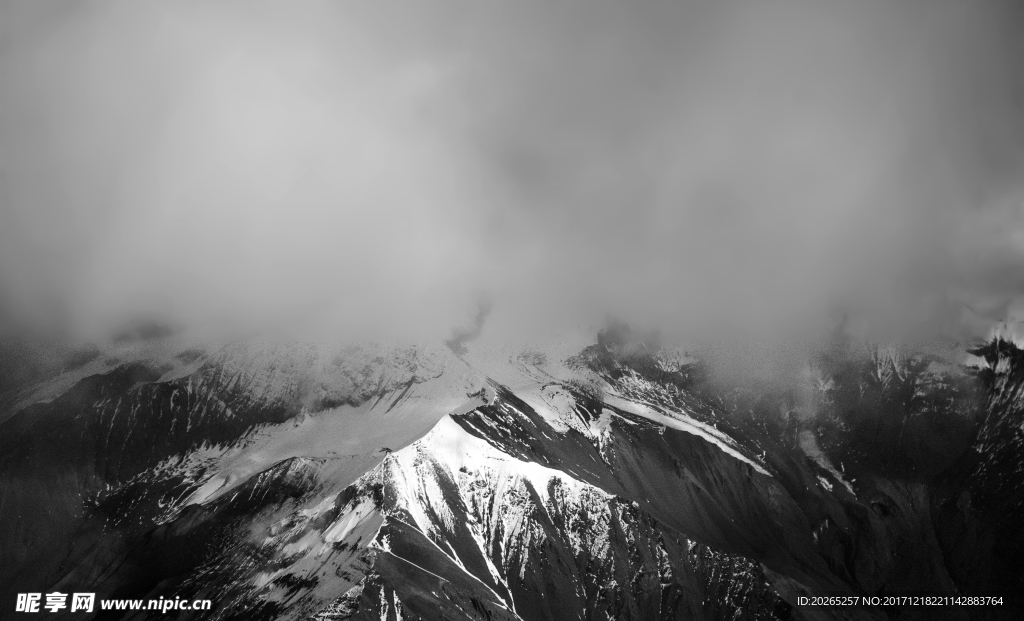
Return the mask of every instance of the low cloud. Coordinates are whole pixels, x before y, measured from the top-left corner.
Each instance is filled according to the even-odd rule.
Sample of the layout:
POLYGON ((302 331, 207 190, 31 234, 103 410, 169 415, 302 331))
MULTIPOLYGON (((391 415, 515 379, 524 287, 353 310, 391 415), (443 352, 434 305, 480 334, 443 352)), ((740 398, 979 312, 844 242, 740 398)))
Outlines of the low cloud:
POLYGON ((143 316, 224 336, 271 332, 299 338, 448 338, 453 326, 471 325, 481 293, 521 327, 598 319, 610 313, 688 337, 793 341, 820 337, 844 311, 888 338, 926 338, 941 330, 964 331, 964 312, 996 319, 1023 284, 1020 174, 1023 148, 1021 9, 1009 2, 657 2, 466 3, 445 0, 399 7, 319 3, 17 3, 0 9, 0 317, 4 333, 97 337, 143 316))

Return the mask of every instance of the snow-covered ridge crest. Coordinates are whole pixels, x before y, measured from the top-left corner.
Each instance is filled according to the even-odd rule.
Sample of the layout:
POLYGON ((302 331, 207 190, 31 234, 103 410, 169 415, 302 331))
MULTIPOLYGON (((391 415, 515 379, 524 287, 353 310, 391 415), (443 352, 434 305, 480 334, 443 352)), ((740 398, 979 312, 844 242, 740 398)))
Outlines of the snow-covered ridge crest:
MULTIPOLYGON (((440 551, 476 581, 480 579, 469 568, 474 564, 484 563, 489 579, 481 583, 514 613, 515 609, 508 587, 509 576, 516 575, 521 581, 546 535, 536 520, 536 512, 544 514, 605 516, 598 523, 609 524, 608 506, 614 497, 561 471, 511 456, 465 430, 450 416, 445 416, 420 440, 388 456, 380 469, 386 497, 395 501, 385 512, 391 520, 408 521, 440 551)), ((579 553, 601 556, 608 550, 608 530, 581 527, 567 536, 574 550, 579 553)), ((379 532, 371 546, 402 559, 386 535, 379 532)))
POLYGON ((488 472, 497 479, 506 482, 521 479, 530 483, 542 498, 546 497, 549 484, 553 479, 568 489, 576 489, 587 485, 564 472, 535 463, 518 459, 499 450, 486 441, 471 434, 464 429, 450 416, 444 416, 428 434, 408 448, 393 455, 397 462, 410 466, 409 460, 412 455, 427 454, 437 463, 445 465, 450 472, 488 472))

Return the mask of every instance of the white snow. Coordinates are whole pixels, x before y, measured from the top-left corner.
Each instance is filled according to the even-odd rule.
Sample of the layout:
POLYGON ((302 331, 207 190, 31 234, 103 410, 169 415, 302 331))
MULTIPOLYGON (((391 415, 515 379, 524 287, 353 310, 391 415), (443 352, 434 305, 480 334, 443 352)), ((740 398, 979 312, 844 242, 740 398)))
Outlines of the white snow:
MULTIPOLYGON (((434 364, 442 365, 431 371, 437 375, 406 388, 404 384, 381 399, 372 399, 357 406, 345 405, 313 414, 306 414, 281 424, 266 426, 253 431, 237 448, 225 453, 218 463, 218 469, 184 504, 206 503, 225 495, 238 484, 278 462, 296 456, 337 460, 332 480, 340 485, 347 485, 381 461, 384 456, 383 447, 394 450, 408 445, 428 432, 436 421, 453 410, 470 410, 483 404, 482 399, 466 399, 465 388, 475 382, 482 386, 482 380, 473 378, 466 365, 452 355, 438 354, 434 364)), ((284 390, 283 384, 274 386, 273 390, 284 390)))
MULTIPOLYGON (((507 481, 518 477, 529 481, 541 496, 546 499, 548 484, 552 479, 558 479, 571 489, 578 489, 585 484, 569 476, 564 472, 546 467, 536 463, 519 460, 498 450, 485 441, 467 432, 450 417, 446 416, 420 441, 415 444, 453 471, 457 471, 461 468, 476 472, 488 470, 501 480, 507 481)), ((499 490, 495 490, 495 494, 500 494, 499 490)))
MULTIPOLYGON (((856 496, 854 489, 850 482, 846 481, 841 474, 830 461, 827 456, 821 449, 817 441, 817 437, 809 430, 800 431, 799 438, 799 442, 802 450, 820 466, 830 473, 836 480, 847 488, 850 493, 856 496)), ((825 483, 820 475, 818 479, 825 483)), ((831 486, 827 486, 831 492, 831 486)))
POLYGON ((605 401, 610 405, 643 417, 670 428, 686 432, 699 437, 715 445, 727 454, 748 464, 761 474, 772 475, 760 465, 740 452, 731 439, 720 431, 706 424, 680 413, 673 412, 673 416, 667 416, 656 411, 647 405, 633 401, 608 393, 605 397, 605 401))
POLYGON ((324 532, 323 536, 326 543, 333 543, 341 541, 354 529, 359 525, 365 522, 376 511, 376 507, 371 499, 366 498, 361 500, 353 508, 342 516, 324 532))

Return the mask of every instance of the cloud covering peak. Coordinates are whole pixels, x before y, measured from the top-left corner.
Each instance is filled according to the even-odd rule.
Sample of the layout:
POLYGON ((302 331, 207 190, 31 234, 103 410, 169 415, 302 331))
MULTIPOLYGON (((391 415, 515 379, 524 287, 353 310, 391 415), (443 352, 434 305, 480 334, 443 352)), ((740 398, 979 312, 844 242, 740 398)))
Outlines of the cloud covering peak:
POLYGON ((425 3, 19 3, 0 8, 0 319, 8 333, 27 330, 89 336, 142 316, 219 331, 273 331, 310 338, 443 336, 472 317, 481 294, 525 326, 613 313, 690 334, 801 338, 838 308, 861 314, 886 333, 906 335, 953 300, 991 309, 1020 291, 1022 242, 1020 176, 1024 139, 1019 8, 1010 2, 639 2, 442 2, 425 3))

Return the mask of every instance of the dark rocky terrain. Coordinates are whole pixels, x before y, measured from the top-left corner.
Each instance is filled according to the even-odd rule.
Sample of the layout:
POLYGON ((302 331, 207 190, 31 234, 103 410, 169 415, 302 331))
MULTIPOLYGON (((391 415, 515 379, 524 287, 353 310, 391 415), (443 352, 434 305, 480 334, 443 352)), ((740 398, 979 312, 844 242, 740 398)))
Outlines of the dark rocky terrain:
MULTIPOLYGON (((214 610, 180 618, 246 619, 1020 619, 1024 613, 1024 464, 1024 351, 1002 339, 970 347, 882 347, 839 341, 815 354, 798 385, 776 386, 716 381, 700 359, 635 337, 625 328, 606 331, 591 345, 439 347, 262 345, 194 346, 164 338, 128 339, 106 347, 4 346, 0 391, 0 615, 12 617, 17 592, 96 592, 99 598, 209 597, 214 610), (1002 607, 799 607, 798 597, 826 595, 1001 595, 1002 607)), ((92 618, 174 618, 174 614, 97 611, 92 618)))

